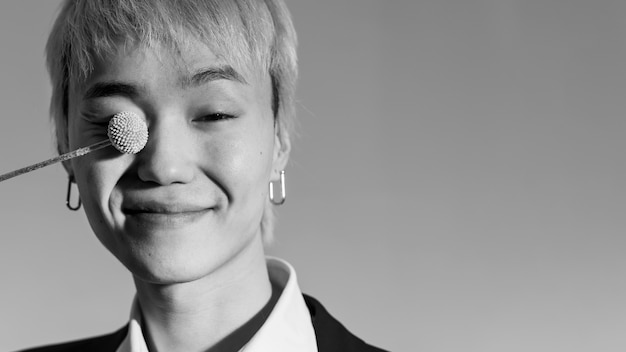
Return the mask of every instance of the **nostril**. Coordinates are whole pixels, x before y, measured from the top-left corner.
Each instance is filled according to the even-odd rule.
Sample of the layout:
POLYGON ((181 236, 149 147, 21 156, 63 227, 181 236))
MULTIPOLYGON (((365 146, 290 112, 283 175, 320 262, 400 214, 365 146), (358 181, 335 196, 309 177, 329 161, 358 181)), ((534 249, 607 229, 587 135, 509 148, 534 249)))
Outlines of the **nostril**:
POLYGON ((183 163, 168 161, 161 159, 157 161, 153 160, 147 161, 139 165, 138 170, 138 178, 144 182, 152 183, 163 186, 168 185, 189 183, 193 177, 193 174, 188 166, 183 163))

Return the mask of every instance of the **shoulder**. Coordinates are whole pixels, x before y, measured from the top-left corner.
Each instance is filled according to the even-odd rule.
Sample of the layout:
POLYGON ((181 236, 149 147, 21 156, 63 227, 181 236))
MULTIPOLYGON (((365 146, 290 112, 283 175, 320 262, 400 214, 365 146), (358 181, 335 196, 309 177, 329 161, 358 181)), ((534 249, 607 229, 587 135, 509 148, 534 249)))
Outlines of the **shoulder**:
POLYGON ((316 335, 319 352, 333 352, 337 351, 346 352, 385 352, 385 350, 369 345, 361 339, 352 334, 323 307, 321 303, 311 296, 304 295, 304 298, 311 315, 313 325, 316 335))
POLYGON ((126 326, 110 334, 93 337, 75 341, 58 344, 39 347, 20 351, 21 352, 77 352, 81 351, 104 352, 115 352, 125 337, 127 332, 127 326, 126 326))

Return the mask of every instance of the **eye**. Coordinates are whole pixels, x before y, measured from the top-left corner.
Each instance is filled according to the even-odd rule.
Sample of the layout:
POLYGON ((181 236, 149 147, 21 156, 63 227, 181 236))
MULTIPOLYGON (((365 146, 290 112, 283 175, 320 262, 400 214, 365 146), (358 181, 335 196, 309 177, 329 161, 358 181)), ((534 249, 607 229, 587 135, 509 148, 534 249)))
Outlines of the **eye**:
POLYGON ((83 115, 82 119, 83 123, 82 131, 88 131, 96 135, 105 135, 107 134, 109 118, 89 116, 83 115))
POLYGON ((100 128, 105 129, 105 134, 110 120, 113 116, 113 114, 87 111, 83 111, 80 115, 81 119, 91 128, 100 129, 100 128))
POLYGON ((204 115, 200 117, 194 119, 194 121, 201 122, 205 122, 220 121, 232 119, 236 118, 236 116, 230 114, 224 113, 211 113, 213 114, 204 115))

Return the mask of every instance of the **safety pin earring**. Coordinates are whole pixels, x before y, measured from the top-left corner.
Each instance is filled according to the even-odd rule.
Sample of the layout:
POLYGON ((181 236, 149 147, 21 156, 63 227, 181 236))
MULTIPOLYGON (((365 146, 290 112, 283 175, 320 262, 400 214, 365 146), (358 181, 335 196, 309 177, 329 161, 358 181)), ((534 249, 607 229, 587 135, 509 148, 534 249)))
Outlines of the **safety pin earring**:
POLYGON ((277 205, 281 205, 285 202, 286 198, 285 174, 285 170, 281 170, 280 175, 280 181, 281 196, 280 200, 276 200, 274 194, 274 182, 272 181, 269 182, 269 198, 272 204, 277 205))
POLYGON ((75 180, 73 176, 69 176, 68 178, 68 182, 66 200, 66 204, 67 208, 73 211, 75 211, 79 210, 82 204, 80 197, 80 194, 78 197, 77 204, 72 206, 71 202, 72 184, 75 184, 75 180))

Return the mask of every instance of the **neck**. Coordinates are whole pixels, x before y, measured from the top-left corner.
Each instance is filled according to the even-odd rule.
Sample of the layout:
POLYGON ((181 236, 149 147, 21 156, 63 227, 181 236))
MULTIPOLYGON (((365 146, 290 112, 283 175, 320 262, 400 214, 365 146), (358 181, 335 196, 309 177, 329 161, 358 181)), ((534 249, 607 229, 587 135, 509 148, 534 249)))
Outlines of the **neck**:
POLYGON ((135 278, 138 299, 142 314, 145 339, 152 351, 206 351, 242 326, 264 307, 271 297, 272 290, 267 271, 261 242, 259 251, 256 246, 251 246, 220 267, 203 278, 190 282, 164 285, 145 282, 135 278))

